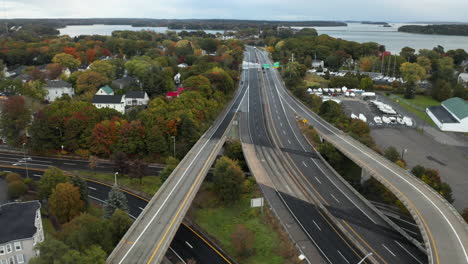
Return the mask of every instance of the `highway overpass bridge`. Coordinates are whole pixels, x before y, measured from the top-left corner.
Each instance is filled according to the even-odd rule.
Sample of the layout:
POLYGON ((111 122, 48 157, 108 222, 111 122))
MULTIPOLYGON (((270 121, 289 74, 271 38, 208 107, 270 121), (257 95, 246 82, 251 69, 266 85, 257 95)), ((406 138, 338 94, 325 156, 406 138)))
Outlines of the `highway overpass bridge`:
MULTIPOLYGON (((266 78, 270 80, 269 89, 273 89, 280 99, 280 104, 284 111, 289 111, 298 116, 305 118, 317 131, 324 139, 333 145, 396 195, 409 211, 418 225, 424 240, 426 250, 431 264, 460 263, 468 263, 468 226, 453 206, 426 184, 410 173, 385 158, 333 126, 311 111, 291 94, 286 88, 278 72, 274 69, 269 69, 266 78)), ((258 51, 261 55, 265 63, 273 64, 265 52, 258 51)), ((293 114, 288 117, 294 119, 293 114)))
MULTIPOLYGON (((353 214, 346 215, 348 222, 341 223, 350 232, 357 230, 352 225, 360 226, 361 230, 352 236, 359 237, 366 235, 370 240, 360 239, 359 244, 373 241, 360 249, 362 253, 375 252, 374 263, 422 263, 420 254, 400 236, 395 238, 393 247, 380 241, 390 241, 395 233, 379 215, 366 207, 366 203, 352 195, 352 191, 346 190, 344 184, 329 178, 333 173, 324 165, 313 159, 301 160, 303 152, 292 157, 291 152, 301 150, 306 154, 313 151, 303 146, 308 143, 298 135, 298 128, 290 124, 295 115, 303 116, 312 124, 323 137, 364 168, 396 194, 409 209, 419 226, 424 237, 430 263, 467 263, 466 249, 467 243, 467 228, 458 213, 436 193, 409 173, 401 169, 332 126, 313 113, 288 93, 276 70, 270 68, 265 75, 260 74, 258 63, 271 63, 267 55, 249 48, 245 56, 258 56, 254 64, 243 65, 245 69, 254 68, 241 73, 241 84, 232 101, 214 123, 188 153, 152 199, 108 258, 107 263, 160 263, 175 233, 198 190, 207 172, 212 165, 225 140, 225 134, 238 110, 256 96, 266 98, 258 101, 262 109, 268 108, 270 119, 276 116, 279 120, 272 122, 272 120, 263 121, 268 131, 275 130, 284 135, 275 139, 283 145, 290 144, 291 149, 285 148, 281 150, 289 155, 276 153, 281 157, 289 160, 283 169, 288 170, 291 174, 304 176, 304 184, 306 197, 321 196, 320 193, 327 192, 327 187, 340 189, 340 194, 336 193, 334 205, 339 204, 336 208, 353 208, 353 214), (366 234, 365 226, 370 221, 377 227, 371 235, 366 234), (287 131, 280 128, 287 123, 289 127, 287 131), (261 91, 250 98, 254 90, 261 91), (309 180, 315 178, 319 180, 312 184, 309 180), (253 83, 264 84, 250 87, 253 83), (263 106, 265 100, 271 105, 263 106), (327 179, 331 179, 327 183, 321 184, 327 179)), ((348 248, 350 259, 364 256, 356 253, 352 245, 342 240, 343 248, 348 248)), ((326 237, 333 236, 339 237, 343 235, 330 224, 326 228, 330 231, 326 237)), ((255 143, 268 148, 268 137, 261 137, 255 143)), ((302 218, 310 218, 302 203, 297 203, 297 210, 303 210, 302 218)), ((317 248, 322 243, 328 243, 331 248, 334 244, 333 240, 316 242, 317 248)), ((326 216, 323 224, 314 222, 319 230, 325 229, 326 216)), ((338 250, 337 258, 344 253, 338 250)), ((324 261, 328 263, 340 263, 335 261, 324 261)))

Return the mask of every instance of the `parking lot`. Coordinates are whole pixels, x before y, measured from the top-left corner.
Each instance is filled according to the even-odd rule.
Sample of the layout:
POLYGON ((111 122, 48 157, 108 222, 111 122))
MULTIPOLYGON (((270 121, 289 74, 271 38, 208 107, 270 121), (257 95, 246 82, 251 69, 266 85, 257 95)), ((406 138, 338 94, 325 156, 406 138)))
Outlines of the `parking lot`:
POLYGON ((353 114, 358 117, 360 114, 364 115, 367 122, 371 127, 416 127, 416 124, 412 118, 406 117, 411 120, 409 122, 403 123, 404 113, 398 112, 398 109, 394 109, 396 114, 387 114, 383 112, 373 103, 369 100, 364 101, 359 97, 354 98, 348 98, 341 101, 344 112, 349 116, 353 114), (380 123, 376 123, 375 117, 380 117, 380 123), (381 119, 391 119, 386 122, 381 119), (398 120, 399 122, 395 121, 398 120))

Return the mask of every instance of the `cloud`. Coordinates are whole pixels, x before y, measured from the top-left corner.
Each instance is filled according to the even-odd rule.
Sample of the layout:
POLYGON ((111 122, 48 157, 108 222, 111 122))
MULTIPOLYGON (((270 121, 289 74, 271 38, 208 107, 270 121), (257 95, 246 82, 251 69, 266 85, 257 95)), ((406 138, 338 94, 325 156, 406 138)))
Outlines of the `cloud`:
POLYGON ((0 5, 0 9, 7 18, 64 18, 117 17, 154 18, 167 18, 171 19, 182 18, 266 19, 273 20, 363 20, 386 21, 411 21, 420 20, 466 21, 465 10, 468 10, 468 0, 383 0, 379 1, 371 0, 326 0, 235 0, 228 1, 210 0, 177 0, 165 1, 143 0, 71 0, 64 2, 53 0, 4 0, 4 8, 0 5))

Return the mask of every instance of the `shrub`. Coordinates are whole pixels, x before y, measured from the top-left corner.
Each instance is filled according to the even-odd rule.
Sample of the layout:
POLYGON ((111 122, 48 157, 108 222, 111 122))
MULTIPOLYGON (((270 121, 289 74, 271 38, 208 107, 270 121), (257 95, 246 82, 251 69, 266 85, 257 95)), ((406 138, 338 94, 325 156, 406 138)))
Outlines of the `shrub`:
POLYGON ((8 173, 5 178, 7 183, 11 183, 17 181, 22 181, 22 177, 18 174, 14 173, 8 173))
POLYGON ((8 184, 8 196, 12 199, 18 198, 19 197, 26 193, 27 189, 28 189, 26 184, 22 181, 14 181, 8 184))

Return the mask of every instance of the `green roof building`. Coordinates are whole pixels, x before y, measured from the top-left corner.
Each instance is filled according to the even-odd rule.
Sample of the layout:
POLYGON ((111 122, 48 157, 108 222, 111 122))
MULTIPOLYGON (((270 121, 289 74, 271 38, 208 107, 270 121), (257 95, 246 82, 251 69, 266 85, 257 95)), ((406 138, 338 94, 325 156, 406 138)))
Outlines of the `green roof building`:
POLYGON ((432 106, 427 108, 426 112, 431 118, 438 127, 443 131, 461 132, 468 133, 468 103, 464 100, 457 97, 453 97, 442 102, 441 106, 432 106))
POLYGON ((110 86, 106 85, 102 87, 97 91, 96 95, 114 95, 114 91, 113 90, 110 86))

